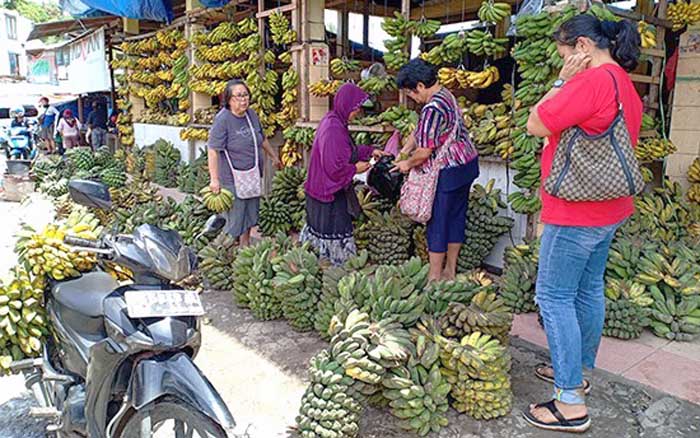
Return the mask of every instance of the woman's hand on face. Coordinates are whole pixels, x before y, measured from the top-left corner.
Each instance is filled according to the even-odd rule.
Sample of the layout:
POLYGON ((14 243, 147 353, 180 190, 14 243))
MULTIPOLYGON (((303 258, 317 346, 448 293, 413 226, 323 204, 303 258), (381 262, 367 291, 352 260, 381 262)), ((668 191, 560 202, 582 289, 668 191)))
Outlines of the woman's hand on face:
POLYGON ((360 161, 355 164, 356 169, 356 173, 359 174, 366 172, 371 167, 369 162, 364 161, 360 161))
POLYGON ((220 186, 220 182, 217 180, 212 180, 209 185, 210 190, 214 193, 219 193, 221 188, 220 186))
POLYGON ((566 58, 563 66, 559 74, 559 78, 565 81, 568 81, 580 72, 586 70, 591 59, 590 56, 584 53, 574 53, 566 58))

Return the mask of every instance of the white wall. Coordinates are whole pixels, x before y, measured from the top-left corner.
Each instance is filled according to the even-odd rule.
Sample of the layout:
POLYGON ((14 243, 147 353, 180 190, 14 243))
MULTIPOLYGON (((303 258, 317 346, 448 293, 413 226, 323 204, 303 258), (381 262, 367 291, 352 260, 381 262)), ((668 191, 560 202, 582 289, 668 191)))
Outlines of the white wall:
POLYGON ((163 139, 173 144, 175 148, 179 150, 181 155, 181 161, 185 162, 189 162, 193 159, 190 155, 190 142, 181 140, 179 134, 183 128, 174 126, 133 123, 135 144, 141 147, 155 143, 159 139, 163 139))
POLYGON ((17 11, 0 8, 0 75, 11 75, 9 54, 14 53, 19 55, 19 61, 20 75, 27 76, 27 59, 24 45, 33 27, 33 25, 31 21, 19 15, 17 11), (8 39, 7 21, 6 16, 14 17, 16 24, 16 39, 8 39))

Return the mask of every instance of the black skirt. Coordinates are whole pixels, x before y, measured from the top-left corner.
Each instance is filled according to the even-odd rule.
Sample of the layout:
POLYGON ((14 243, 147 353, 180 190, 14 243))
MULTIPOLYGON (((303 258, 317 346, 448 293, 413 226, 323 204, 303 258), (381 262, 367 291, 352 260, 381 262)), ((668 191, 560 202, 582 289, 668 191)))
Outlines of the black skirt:
POLYGON ((351 237, 353 232, 352 218, 348 210, 347 198, 344 189, 335 194, 334 200, 330 202, 321 202, 307 195, 306 198, 306 216, 307 224, 316 234, 328 239, 339 239, 351 237))

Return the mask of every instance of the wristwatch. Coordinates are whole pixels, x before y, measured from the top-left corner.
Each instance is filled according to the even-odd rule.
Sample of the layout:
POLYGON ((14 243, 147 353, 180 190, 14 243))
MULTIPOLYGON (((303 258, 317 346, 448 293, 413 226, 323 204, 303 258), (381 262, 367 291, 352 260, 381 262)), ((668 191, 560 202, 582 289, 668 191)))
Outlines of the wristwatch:
POLYGON ((560 78, 559 78, 553 82, 553 88, 560 88, 564 85, 566 81, 560 78))

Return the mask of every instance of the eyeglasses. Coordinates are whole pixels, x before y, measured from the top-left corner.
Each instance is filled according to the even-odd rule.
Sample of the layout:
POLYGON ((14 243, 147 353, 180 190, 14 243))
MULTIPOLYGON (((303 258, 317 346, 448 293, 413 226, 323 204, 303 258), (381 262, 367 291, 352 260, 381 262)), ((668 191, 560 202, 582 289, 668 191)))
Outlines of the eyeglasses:
POLYGON ((250 98, 250 94, 244 93, 246 94, 234 94, 231 96, 237 99, 242 100, 248 99, 250 98))

